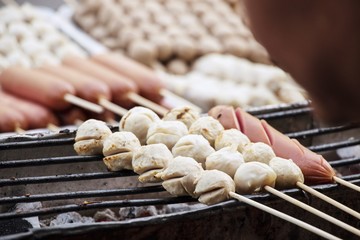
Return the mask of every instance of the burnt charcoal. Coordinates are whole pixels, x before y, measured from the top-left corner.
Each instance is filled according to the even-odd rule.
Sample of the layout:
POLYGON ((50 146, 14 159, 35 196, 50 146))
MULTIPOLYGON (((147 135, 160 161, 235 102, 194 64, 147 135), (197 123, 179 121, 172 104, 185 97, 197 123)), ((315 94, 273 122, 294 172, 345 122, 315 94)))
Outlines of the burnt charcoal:
POLYGON ((0 236, 3 236, 17 233, 26 232, 28 231, 28 229, 32 228, 32 225, 27 221, 23 219, 12 219, 10 220, 0 221, 0 236))

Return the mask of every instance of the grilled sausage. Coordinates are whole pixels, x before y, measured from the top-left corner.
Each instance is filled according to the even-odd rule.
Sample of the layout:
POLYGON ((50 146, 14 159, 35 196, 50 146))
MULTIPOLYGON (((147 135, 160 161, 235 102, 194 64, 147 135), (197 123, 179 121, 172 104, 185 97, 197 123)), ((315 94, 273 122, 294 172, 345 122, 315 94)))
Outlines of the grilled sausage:
POLYGON ((60 78, 65 82, 69 83, 75 88, 77 96, 91 102, 97 103, 101 97, 110 100, 111 98, 111 93, 109 88, 107 85, 93 77, 89 76, 71 68, 64 66, 57 66, 49 65, 47 66, 42 66, 39 70, 60 78))
POLYGON ((41 105, 22 99, 2 91, 0 93, 0 102, 5 105, 11 107, 16 110, 23 114, 27 121, 29 129, 44 128, 50 123, 57 125, 59 124, 58 120, 54 114, 47 108, 41 105))
POLYGON ((48 107, 55 110, 63 110, 69 107, 71 105, 63 98, 67 94, 75 94, 75 88, 70 84, 57 77, 47 73, 42 72, 38 70, 34 70, 18 67, 12 67, 3 71, 0 77, 0 82, 3 89, 8 92, 20 97, 36 102, 40 104, 48 107))
POLYGON ((16 131, 17 128, 26 129, 28 128, 28 124, 24 115, 20 112, 16 110, 9 106, 1 104, 0 107, 0 132, 11 132, 16 131))
POLYGON ((111 53, 107 53, 105 54, 93 55, 92 60, 101 64, 134 81, 138 87, 141 95, 150 100, 157 103, 161 103, 162 97, 160 90, 164 87, 161 81, 158 77, 153 71, 137 62, 119 54, 111 53))
POLYGON ((217 106, 215 110, 210 110, 209 114, 217 119, 221 122, 225 122, 227 124, 234 121, 234 120, 229 121, 225 116, 234 116, 231 112, 235 111, 236 121, 238 121, 238 125, 234 124, 233 126, 228 125, 229 128, 237 128, 246 135, 253 142, 262 142, 271 146, 277 156, 287 159, 292 159, 295 164, 299 166, 305 177, 305 183, 310 184, 328 183, 333 181, 334 171, 326 160, 322 156, 311 151, 303 146, 295 139, 291 139, 270 126, 266 121, 258 119, 239 108, 235 110, 231 107, 223 106, 217 106), (223 112, 224 113, 220 116, 213 113, 223 112))
POLYGON ((138 88, 136 84, 125 76, 121 75, 110 69, 94 61, 91 61, 88 59, 72 56, 68 56, 63 59, 63 65, 67 66, 82 72, 82 73, 90 75, 107 84, 111 91, 112 95, 112 100, 114 103, 126 108, 130 108, 134 106, 134 103, 128 99, 127 94, 130 92, 138 93, 138 88))

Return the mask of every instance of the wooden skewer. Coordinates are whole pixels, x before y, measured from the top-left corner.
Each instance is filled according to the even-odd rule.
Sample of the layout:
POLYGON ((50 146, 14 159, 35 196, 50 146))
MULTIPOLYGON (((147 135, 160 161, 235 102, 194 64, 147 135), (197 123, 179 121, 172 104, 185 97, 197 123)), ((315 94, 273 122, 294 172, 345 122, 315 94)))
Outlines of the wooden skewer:
POLYGON ((99 105, 103 106, 106 109, 112 112, 121 116, 125 115, 128 111, 127 109, 123 108, 118 105, 115 104, 111 102, 105 98, 104 99, 103 97, 99 99, 99 105))
POLYGON ((316 209, 302 202, 283 193, 269 186, 265 186, 264 189, 269 192, 276 196, 277 196, 295 205, 318 216, 342 228, 358 236, 360 236, 360 230, 345 223, 335 218, 316 209))
POLYGON ((20 123, 16 122, 18 123, 15 123, 15 129, 14 129, 17 134, 24 134, 26 132, 23 128, 22 130, 20 123))
POLYGON ((162 116, 166 114, 169 110, 147 99, 141 96, 136 93, 132 92, 131 92, 127 94, 127 97, 132 101, 138 104, 146 107, 151 109, 155 112, 162 116))
POLYGON ((307 230, 316 234, 326 239, 335 239, 337 240, 341 238, 339 238, 333 235, 313 226, 307 223, 295 218, 288 215, 277 210, 271 208, 267 206, 245 197, 233 192, 230 192, 229 195, 233 198, 237 200, 245 203, 259 209, 292 223, 307 230))
POLYGON ((184 105, 192 107, 193 109, 201 113, 202 111, 202 109, 200 107, 185 99, 166 89, 161 89, 160 92, 161 95, 165 97, 168 96, 177 100, 180 102, 182 102, 184 105))
POLYGON ((352 209, 325 195, 306 185, 300 182, 297 182, 296 185, 300 188, 307 192, 308 192, 317 197, 340 209, 357 218, 360 219, 360 213, 357 212, 352 209))
POLYGON ((47 129, 48 129, 53 132, 59 132, 60 128, 54 124, 50 123, 47 124, 47 129))
POLYGON ((337 182, 339 184, 343 185, 356 191, 360 192, 360 187, 347 181, 335 176, 333 178, 335 182, 337 182))
POLYGON ((88 101, 78 97, 71 94, 65 94, 64 99, 68 102, 80 107, 96 113, 101 113, 104 111, 103 107, 88 101))

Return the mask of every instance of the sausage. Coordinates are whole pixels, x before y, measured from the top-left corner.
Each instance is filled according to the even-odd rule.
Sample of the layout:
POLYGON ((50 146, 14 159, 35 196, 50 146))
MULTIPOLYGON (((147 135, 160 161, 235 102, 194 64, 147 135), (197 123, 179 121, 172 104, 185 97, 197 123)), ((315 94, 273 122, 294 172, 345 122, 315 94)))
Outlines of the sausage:
POLYGON ((16 110, 22 113, 26 119, 28 123, 28 128, 31 129, 42 128, 46 127, 50 123, 58 126, 59 122, 55 115, 51 111, 45 107, 41 105, 25 100, 12 95, 1 91, 0 94, 0 98, 1 104, 11 107, 16 110))
POLYGON ((23 67, 10 67, 3 71, 0 76, 0 83, 4 91, 8 92, 20 97, 33 101, 50 108, 54 110, 63 110, 69 107, 71 105, 63 98, 67 94, 75 95, 75 88, 70 84, 65 82, 61 79, 50 74, 45 73, 38 70, 22 68, 23 67))
POLYGON ((103 82, 107 84, 111 91, 112 95, 112 101, 117 104, 125 108, 130 108, 134 106, 134 104, 129 98, 128 100, 127 94, 130 92, 138 93, 138 88, 136 84, 131 80, 124 76, 119 74, 112 70, 94 61, 90 61, 89 59, 73 56, 68 56, 63 59, 63 63, 64 65, 79 71, 85 74, 90 75, 103 82))
POLYGON ((28 128, 28 124, 24 115, 20 112, 16 110, 9 106, 1 104, 0 107, 0 132, 11 132, 16 131, 17 128, 26 129, 28 128))
POLYGON ((80 108, 76 106, 74 106, 70 108, 65 110, 66 111, 57 112, 56 114, 60 121, 61 125, 71 125, 75 124, 80 121, 82 122, 87 120, 87 117, 84 109, 80 108))
POLYGON ((219 120, 222 125, 223 125, 224 129, 229 129, 234 128, 240 130, 240 127, 238 122, 236 119, 235 112, 232 106, 218 105, 220 106, 216 106, 209 110, 208 114, 218 120, 219 120))
POLYGON ((81 98, 94 103, 98 103, 99 99, 102 97, 108 100, 112 99, 111 98, 111 93, 109 87, 104 83, 94 78, 83 73, 68 67, 64 66, 59 66, 50 65, 46 66, 39 67, 39 70, 60 78, 65 82, 69 83, 74 87, 76 91, 76 95, 81 98))
POLYGON ((135 82, 139 89, 141 95, 146 98, 152 101, 160 104, 163 97, 162 96, 159 91, 165 87, 155 72, 143 65, 131 59, 116 53, 107 53, 105 54, 100 54, 92 56, 92 60, 105 66, 130 79, 135 82))
POLYGON ((209 111, 209 115, 213 116, 230 128, 237 128, 242 132, 253 142, 262 142, 271 146, 277 156, 287 159, 292 159, 296 165, 297 164, 304 174, 306 184, 317 184, 333 182, 334 171, 330 165, 322 156, 311 151, 302 145, 295 139, 291 139, 272 127, 264 120, 260 120, 239 108, 238 107, 235 111, 233 107, 223 106, 217 106, 209 111), (230 120, 225 118, 229 117, 234 118, 235 115, 235 119, 230 120), (222 113, 220 117, 217 113, 222 113), (238 124, 234 123, 236 120, 238 124), (232 125, 228 123, 233 123, 232 125))

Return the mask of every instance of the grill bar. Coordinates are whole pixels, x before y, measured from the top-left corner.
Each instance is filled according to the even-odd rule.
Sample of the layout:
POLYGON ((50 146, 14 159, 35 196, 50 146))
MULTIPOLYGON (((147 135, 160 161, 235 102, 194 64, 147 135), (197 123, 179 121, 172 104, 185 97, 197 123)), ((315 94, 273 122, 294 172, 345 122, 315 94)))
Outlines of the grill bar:
MULTIPOLYGON (((21 218, 47 215, 56 214, 74 211, 80 211, 92 209, 100 209, 118 207, 133 207, 137 206, 160 205, 170 204, 183 203, 197 202, 197 200, 188 196, 184 197, 173 197, 150 199, 138 199, 124 200, 106 201, 98 202, 84 201, 84 203, 79 205, 75 204, 66 205, 48 208, 44 208, 30 212, 24 212, 20 213, 12 212, 4 213, 0 214, 0 220, 5 220, 17 218, 21 218)), ((251 199, 261 201, 267 201, 272 199, 276 199, 276 196, 271 195, 267 193, 262 193, 260 194, 247 195, 245 196, 251 199)), ((338 184, 327 184, 323 185, 312 186, 313 188, 321 192, 328 191, 332 189, 338 188, 338 184)), ((355 175, 347 176, 345 179, 355 184, 360 184, 360 173, 355 175), (350 180, 353 178, 354 180, 350 180)), ((282 192, 293 196, 297 194, 303 194, 303 192, 296 188, 284 190, 282 192)), ((230 204, 231 206, 235 201, 228 201, 219 204, 224 205, 230 204)), ((210 208, 214 206, 206 206, 203 208, 210 208)), ((160 190, 161 186, 157 186, 160 188, 156 190, 160 190)), ((197 210, 193 212, 196 214, 197 210)), ((242 204, 241 202, 236 204, 242 204)))
POLYGON ((291 138, 304 138, 312 136, 322 135, 325 134, 334 133, 338 132, 352 129, 358 127, 358 125, 350 124, 346 125, 333 127, 319 128, 308 130, 290 133, 287 133, 286 135, 291 138))
POLYGON ((295 109, 305 108, 310 106, 310 101, 302 101, 304 102, 300 102, 289 104, 280 104, 275 106, 271 106, 267 107, 265 106, 257 108, 255 107, 247 110, 247 112, 253 115, 257 115, 261 114, 265 112, 278 112, 295 109))
POLYGON ((3 168, 14 168, 19 167, 34 166, 38 166, 52 164, 62 164, 78 162, 92 162, 102 160, 102 156, 67 156, 65 157, 54 157, 50 158, 30 159, 20 160, 4 161, 0 162, 0 169, 3 168))
POLYGON ((333 143, 325 144, 314 146, 307 147, 311 150, 317 152, 332 150, 340 148, 348 147, 353 146, 360 144, 360 139, 352 139, 350 140, 337 142, 333 143))
POLYGON ((70 144, 74 144, 74 138, 63 138, 59 139, 43 139, 26 141, 12 142, 0 143, 0 150, 12 149, 27 148, 37 147, 41 146, 42 147, 49 146, 53 146, 70 144))
POLYGON ((299 109, 295 109, 279 112, 267 113, 263 114, 255 115, 257 118, 267 120, 277 119, 282 118, 282 119, 284 118, 298 116, 296 115, 308 114, 312 112, 312 108, 308 107, 306 108, 299 109))
POLYGON ((333 167, 339 167, 351 165, 360 163, 360 159, 359 157, 356 157, 352 158, 345 159, 330 161, 329 164, 333 167))
POLYGON ((47 201, 56 200, 68 199, 85 198, 99 197, 114 196, 119 196, 123 195, 136 194, 153 193, 165 191, 161 185, 156 186, 140 187, 133 188, 115 189, 101 190, 83 191, 71 192, 57 193, 43 194, 31 195, 11 197, 1 198, 0 200, 0 204, 18 203, 25 202, 47 201))
POLYGON ((74 181, 83 180, 96 179, 109 178, 122 177, 133 176, 137 175, 133 172, 129 170, 123 170, 125 171, 117 172, 109 172, 87 173, 76 174, 58 175, 51 176, 31 177, 17 178, 5 179, 1 179, 0 182, 0 187, 5 186, 9 186, 25 184, 33 184, 46 183, 55 182, 74 181))

